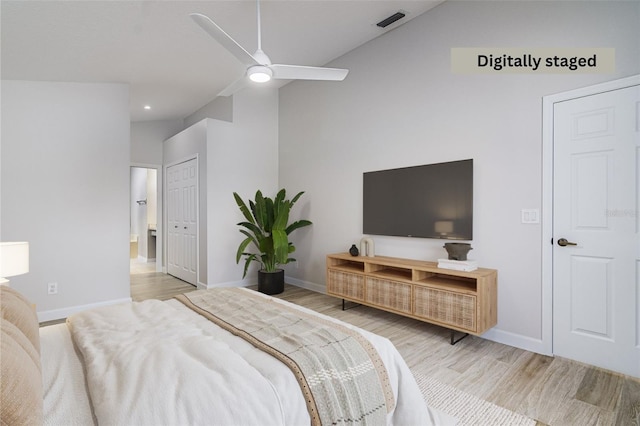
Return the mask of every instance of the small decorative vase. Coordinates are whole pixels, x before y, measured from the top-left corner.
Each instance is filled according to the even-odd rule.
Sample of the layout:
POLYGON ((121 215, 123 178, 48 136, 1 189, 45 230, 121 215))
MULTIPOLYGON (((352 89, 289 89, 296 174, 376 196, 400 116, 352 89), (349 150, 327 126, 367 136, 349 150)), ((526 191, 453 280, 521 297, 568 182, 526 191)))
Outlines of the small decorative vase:
POLYGON ((472 250, 471 244, 465 243, 445 243, 444 246, 448 253, 448 259, 452 260, 467 261, 467 255, 468 251, 472 250))
POLYGON ((359 251, 355 244, 353 244, 349 250, 349 253, 353 256, 357 256, 359 255, 359 251))

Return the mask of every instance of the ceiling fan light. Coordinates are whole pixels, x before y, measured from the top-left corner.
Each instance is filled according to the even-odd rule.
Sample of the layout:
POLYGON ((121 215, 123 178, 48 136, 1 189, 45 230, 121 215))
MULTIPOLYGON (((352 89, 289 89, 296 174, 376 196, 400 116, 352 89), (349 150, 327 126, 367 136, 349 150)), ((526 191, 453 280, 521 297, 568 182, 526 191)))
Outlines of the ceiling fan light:
POLYGON ((262 83, 266 82, 270 80, 272 76, 272 71, 268 67, 259 65, 258 66, 254 66, 248 69, 247 73, 250 80, 258 83, 262 83))

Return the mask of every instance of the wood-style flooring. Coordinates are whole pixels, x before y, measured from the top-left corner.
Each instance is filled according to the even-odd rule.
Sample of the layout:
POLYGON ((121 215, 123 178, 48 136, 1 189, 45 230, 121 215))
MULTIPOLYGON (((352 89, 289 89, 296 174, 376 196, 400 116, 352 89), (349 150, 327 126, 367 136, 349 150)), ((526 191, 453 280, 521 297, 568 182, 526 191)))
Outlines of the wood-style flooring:
MULTIPOLYGON (((474 336, 469 336, 455 345, 450 345, 448 330, 418 321, 360 305, 343 311, 340 299, 293 286, 287 285, 284 293, 275 296, 342 320, 390 339, 402 355, 413 372, 426 374, 442 382, 487 401, 537 420, 539 424, 570 426, 603 425, 628 426, 640 426, 640 380, 613 373, 558 357, 549 357, 493 342, 474 336)), ((166 299, 183 292, 195 290, 192 286, 168 275, 148 271, 136 272, 132 269, 131 282, 131 293, 134 300, 151 298, 166 299)))
POLYGON ((178 294, 196 290, 196 287, 192 285, 167 274, 155 272, 155 264, 150 264, 146 265, 132 262, 130 278, 131 296, 133 301, 140 301, 148 299, 152 299, 167 300, 178 294))

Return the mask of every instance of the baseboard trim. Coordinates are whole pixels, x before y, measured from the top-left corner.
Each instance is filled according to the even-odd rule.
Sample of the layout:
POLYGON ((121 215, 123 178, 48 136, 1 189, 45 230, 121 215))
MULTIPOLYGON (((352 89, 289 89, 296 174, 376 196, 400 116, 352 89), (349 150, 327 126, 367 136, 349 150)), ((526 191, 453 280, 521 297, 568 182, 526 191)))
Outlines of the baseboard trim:
POLYGON ((326 286, 315 283, 294 278, 285 276, 285 282, 287 283, 319 293, 326 294, 326 286))
POLYGON ((246 287, 254 285, 257 285, 257 278, 253 280, 246 279, 244 280, 224 282, 220 283, 208 284, 203 288, 209 289, 225 287, 246 287))
POLYGON ((553 356, 553 353, 548 352, 547 347, 541 339, 537 339, 502 330, 495 328, 493 328, 481 335, 482 338, 514 347, 544 355, 553 356))
POLYGON ((128 298, 117 299, 106 301, 83 305, 80 305, 45 311, 37 312, 38 320, 39 322, 43 322, 57 320, 65 318, 73 314, 83 311, 95 308, 112 305, 123 303, 128 303, 132 301, 130 297, 128 298))

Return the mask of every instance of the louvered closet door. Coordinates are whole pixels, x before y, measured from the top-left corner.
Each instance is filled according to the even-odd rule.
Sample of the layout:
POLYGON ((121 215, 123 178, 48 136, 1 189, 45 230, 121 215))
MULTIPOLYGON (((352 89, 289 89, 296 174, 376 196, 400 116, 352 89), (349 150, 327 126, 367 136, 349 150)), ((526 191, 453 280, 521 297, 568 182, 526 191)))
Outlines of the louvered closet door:
POLYGON ((193 285, 197 285, 197 210, 198 181, 197 158, 167 168, 167 206, 168 220, 167 261, 168 273, 193 285))

